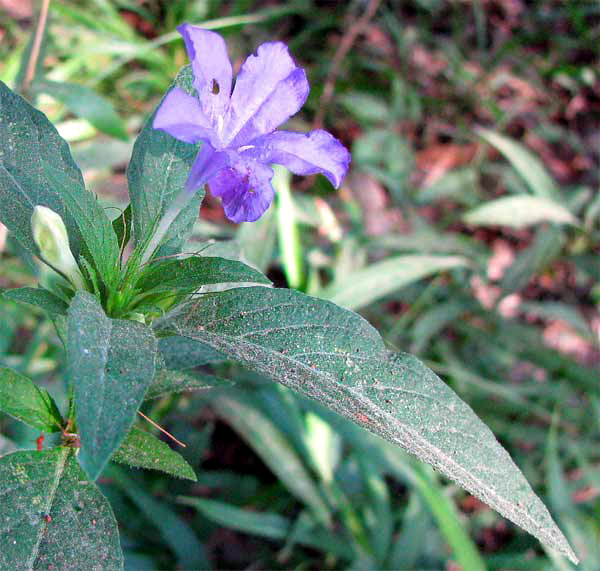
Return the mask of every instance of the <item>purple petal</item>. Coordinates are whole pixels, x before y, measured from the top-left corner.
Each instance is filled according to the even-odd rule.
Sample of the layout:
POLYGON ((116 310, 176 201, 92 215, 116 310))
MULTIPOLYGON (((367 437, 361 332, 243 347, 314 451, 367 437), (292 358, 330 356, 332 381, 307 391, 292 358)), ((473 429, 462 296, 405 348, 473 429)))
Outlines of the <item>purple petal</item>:
POLYGON ((337 189, 348 170, 351 159, 350 153, 340 142, 329 133, 323 130, 315 130, 306 134, 283 131, 277 131, 253 141, 253 147, 242 152, 242 157, 250 157, 263 163, 276 163, 284 166, 295 174, 304 175, 319 173, 323 173, 337 189))
POLYGON ((304 70, 297 67, 289 54, 288 49, 282 42, 261 44, 258 49, 256 56, 252 55, 247 58, 238 75, 232 96, 223 134, 223 142, 234 149, 257 137, 271 132, 301 108, 308 95, 309 87, 304 70))
POLYGON ((176 28, 183 37, 188 55, 191 61, 194 78, 194 86, 197 90, 202 109, 209 118, 214 128, 218 130, 219 117, 222 119, 227 110, 231 93, 232 75, 232 67, 227 52, 225 41, 219 34, 185 23, 176 28))
POLYGON ((273 176, 273 170, 265 165, 252 161, 239 160, 230 166, 219 171, 209 182, 209 187, 212 194, 221 198, 226 216, 235 223, 246 221, 255 221, 267 210, 274 198, 274 191, 270 182, 273 176))
POLYGON ((186 191, 193 194, 220 170, 228 166, 230 162, 230 157, 228 152, 224 151, 216 151, 210 143, 205 142, 198 154, 190 170, 185 186, 186 191))
POLYGON ((153 128, 163 130, 179 140, 189 143, 194 143, 204 139, 210 139, 213 134, 210 122, 203 112, 198 100, 178 87, 174 87, 167 94, 156 112, 153 122, 153 128))

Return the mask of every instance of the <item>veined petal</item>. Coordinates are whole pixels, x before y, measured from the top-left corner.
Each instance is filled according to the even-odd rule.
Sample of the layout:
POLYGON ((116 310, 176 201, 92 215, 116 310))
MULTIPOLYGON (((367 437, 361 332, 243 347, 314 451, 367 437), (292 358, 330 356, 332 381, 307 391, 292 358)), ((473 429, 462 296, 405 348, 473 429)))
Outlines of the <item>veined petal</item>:
POLYGON ((248 56, 237 77, 224 127, 223 142, 234 149, 257 137, 271 132, 301 108, 309 94, 309 87, 304 70, 297 67, 289 54, 287 46, 279 42, 261 44, 257 51, 257 55, 248 56))
POLYGON ((220 170, 226 167, 230 164, 230 153, 223 151, 216 151, 210 143, 205 141, 195 160, 190 170, 185 186, 185 190, 190 193, 195 192, 207 182, 220 170))
POLYGON ((271 185, 271 180, 274 174, 271 168, 255 161, 239 159, 226 168, 219 171, 209 182, 209 187, 212 194, 221 198, 226 216, 234 222, 239 223, 245 221, 255 221, 267 210, 274 198, 274 191, 271 185))
POLYGON ((163 130, 179 140, 189 143, 195 143, 204 139, 210 139, 214 136, 210 122, 203 112, 198 100, 178 87, 174 87, 167 94, 158 108, 153 121, 153 128, 163 130))
POLYGON ((339 141, 326 131, 322 130, 315 130, 306 134, 283 131, 278 131, 255 140, 249 148, 240 154, 244 157, 252 158, 263 163, 276 163, 284 166, 295 174, 304 175, 319 173, 323 173, 337 189, 348 170, 351 159, 350 153, 339 141))
POLYGON ((202 110, 210 120, 214 129, 219 130, 219 118, 223 119, 228 107, 231 93, 232 75, 232 67, 227 52, 225 41, 219 34, 185 23, 177 27, 184 40, 187 52, 190 59, 194 76, 194 86, 197 91, 202 110))

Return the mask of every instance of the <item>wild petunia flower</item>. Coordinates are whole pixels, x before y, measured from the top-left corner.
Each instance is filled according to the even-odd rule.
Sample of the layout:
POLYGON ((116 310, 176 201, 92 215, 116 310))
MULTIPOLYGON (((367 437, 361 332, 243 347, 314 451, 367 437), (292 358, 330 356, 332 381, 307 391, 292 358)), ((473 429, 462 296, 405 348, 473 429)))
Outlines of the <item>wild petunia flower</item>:
POLYGON ((265 43, 258 47, 257 54, 249 56, 241 68, 232 91, 232 68, 223 38, 217 34, 186 23, 177 28, 183 37, 191 62, 197 98, 176 87, 169 92, 155 115, 152 127, 163 130, 179 140, 191 143, 203 142, 202 147, 192 167, 184 191, 191 196, 207 182, 212 194, 221 198, 227 217, 235 222, 255 221, 267 210, 274 197, 271 163, 283 165, 293 173, 303 175, 323 173, 336 188, 340 185, 350 163, 350 154, 340 142, 325 130, 315 130, 306 134, 274 130, 302 108, 310 89, 304 70, 296 66, 284 44, 279 42, 265 43))

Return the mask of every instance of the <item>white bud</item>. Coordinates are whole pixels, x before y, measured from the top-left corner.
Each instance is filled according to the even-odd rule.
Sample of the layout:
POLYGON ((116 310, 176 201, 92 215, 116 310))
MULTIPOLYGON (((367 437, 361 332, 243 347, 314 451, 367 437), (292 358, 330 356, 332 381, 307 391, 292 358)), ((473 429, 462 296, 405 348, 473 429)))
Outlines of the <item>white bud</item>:
POLYGON ((78 289, 85 289, 84 280, 80 270, 71 251, 67 231, 63 221, 59 214, 46 207, 37 205, 34 209, 31 220, 33 238, 39 249, 42 259, 47 263, 64 274, 73 284, 78 289))

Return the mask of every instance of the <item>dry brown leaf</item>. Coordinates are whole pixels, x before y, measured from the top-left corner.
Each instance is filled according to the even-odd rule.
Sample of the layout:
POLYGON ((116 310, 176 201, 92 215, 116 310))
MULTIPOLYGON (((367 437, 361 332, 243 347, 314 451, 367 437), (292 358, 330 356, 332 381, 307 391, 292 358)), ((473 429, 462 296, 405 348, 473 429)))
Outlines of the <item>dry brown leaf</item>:
POLYGON ((475 155, 479 145, 474 143, 469 145, 447 144, 434 145, 418 152, 415 159, 417 170, 425 175, 420 184, 424 187, 432 185, 444 176, 447 172, 470 163, 475 155))

